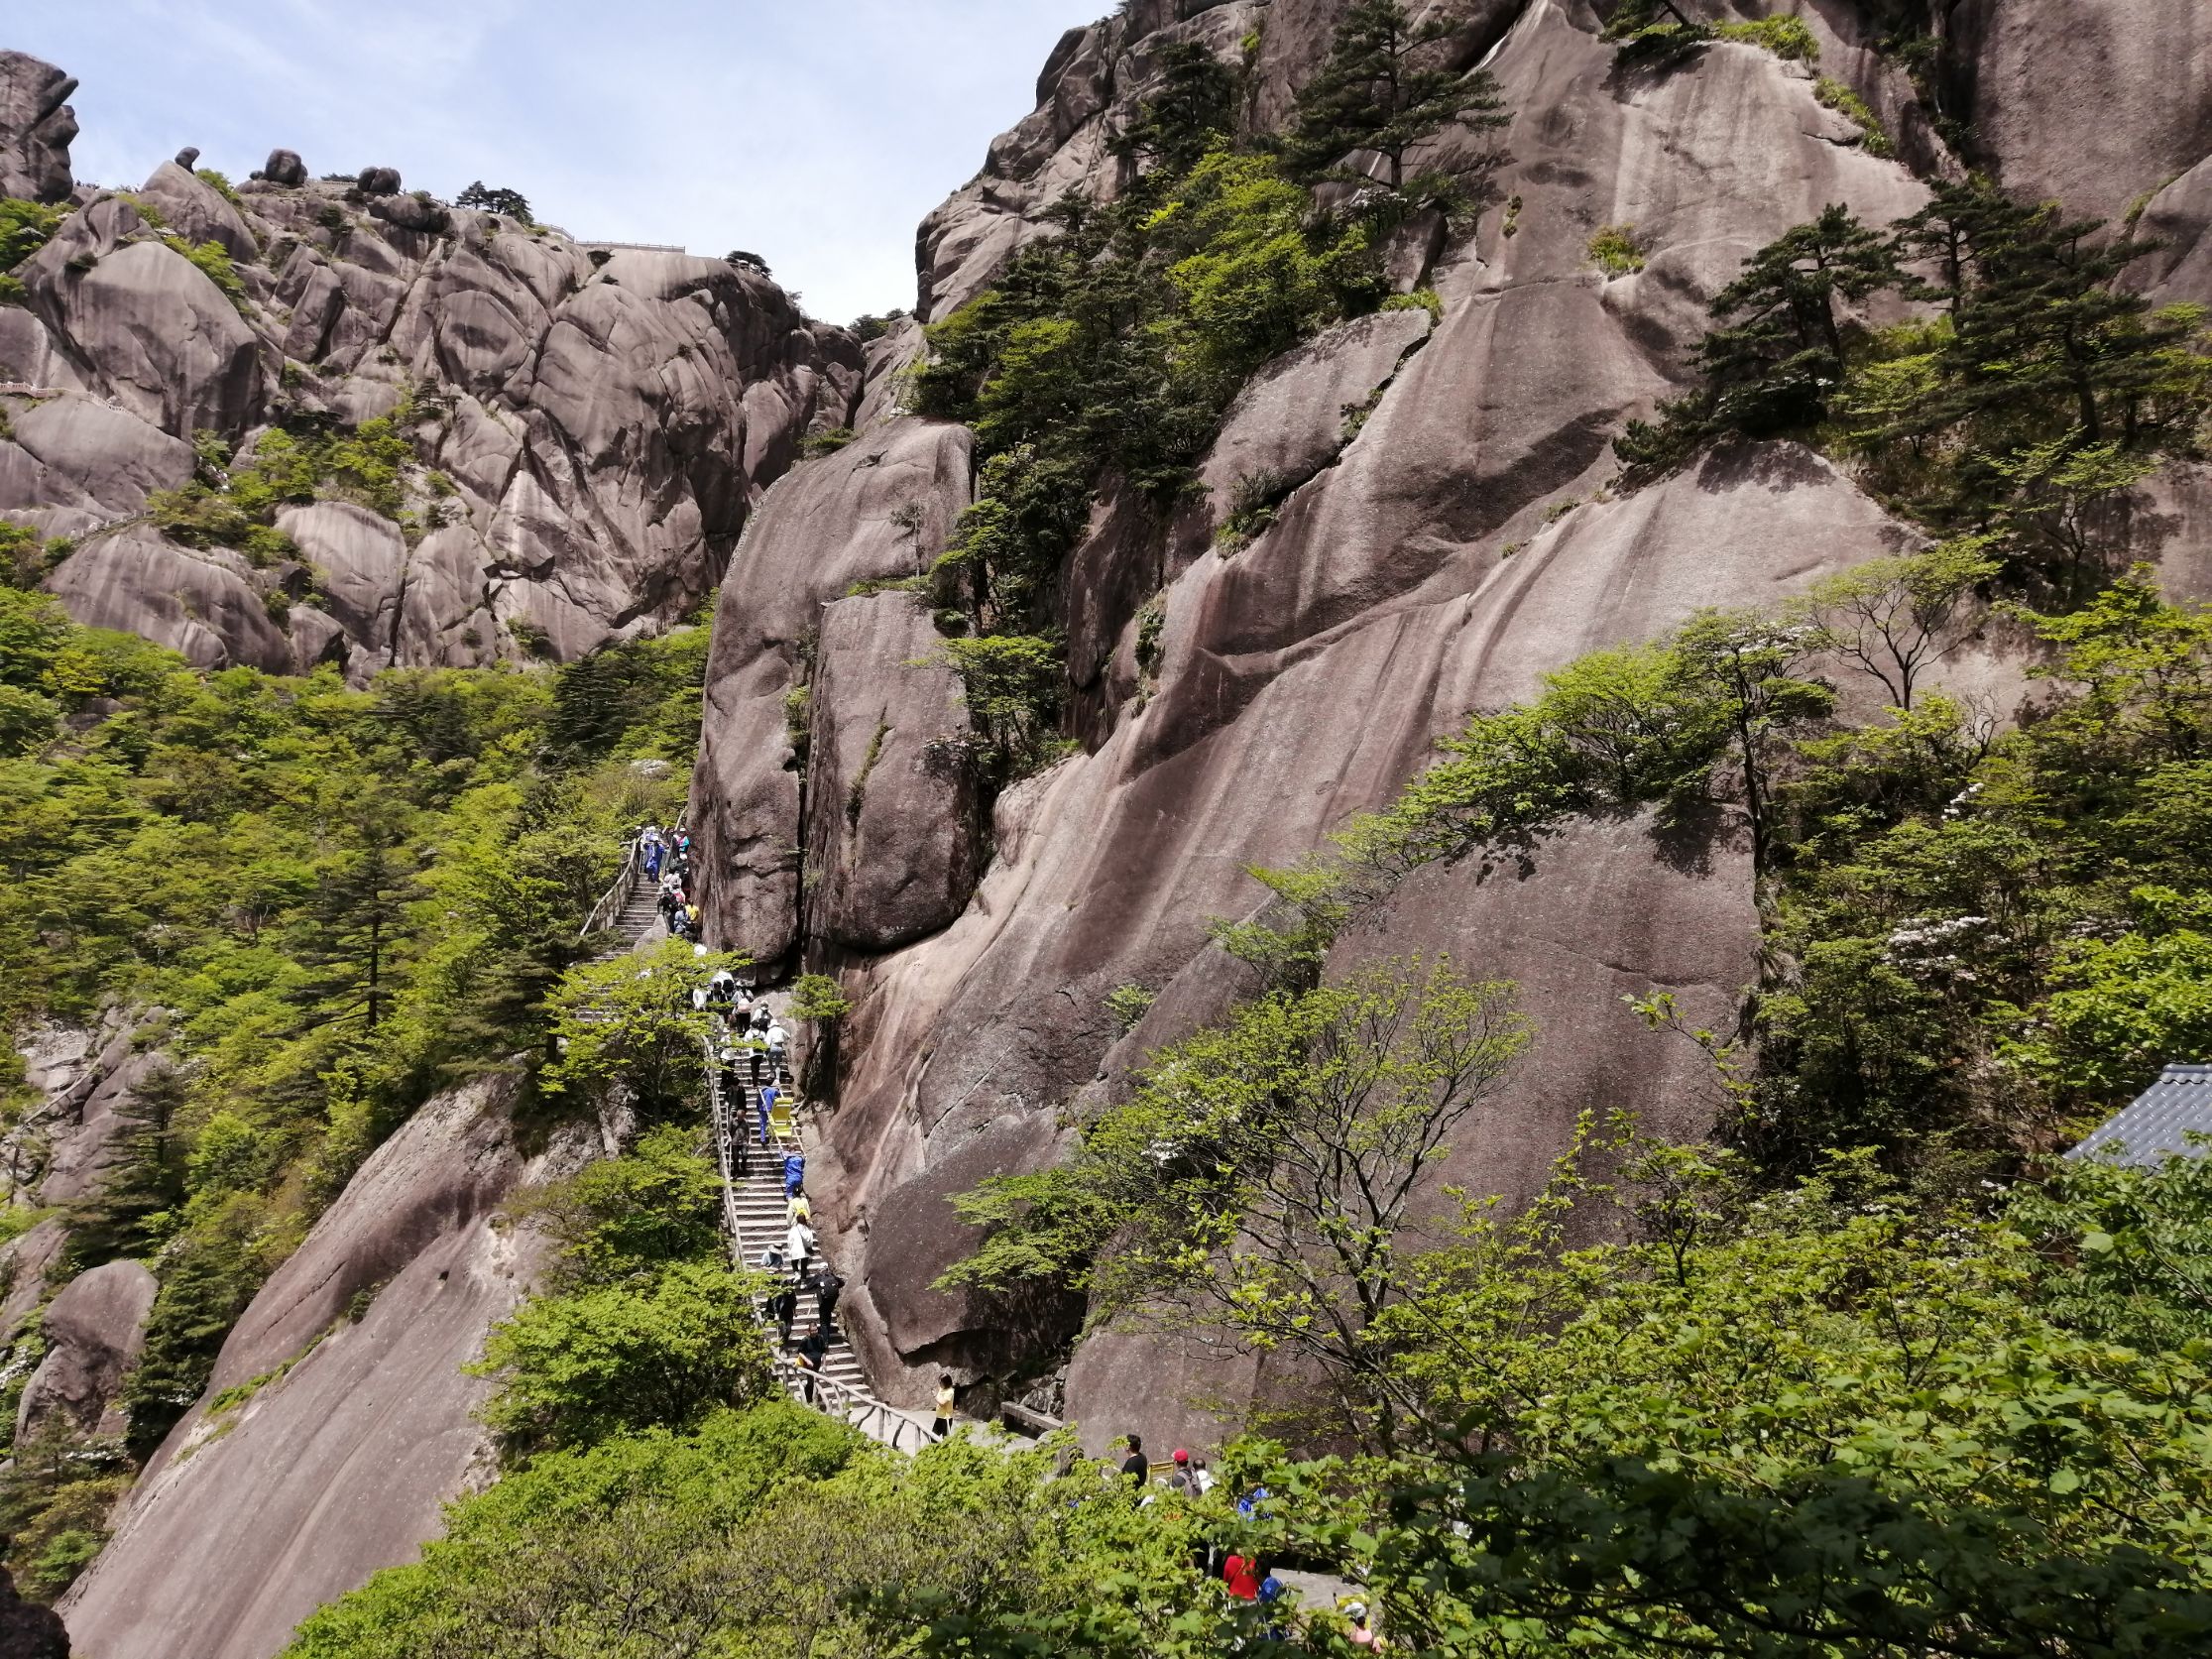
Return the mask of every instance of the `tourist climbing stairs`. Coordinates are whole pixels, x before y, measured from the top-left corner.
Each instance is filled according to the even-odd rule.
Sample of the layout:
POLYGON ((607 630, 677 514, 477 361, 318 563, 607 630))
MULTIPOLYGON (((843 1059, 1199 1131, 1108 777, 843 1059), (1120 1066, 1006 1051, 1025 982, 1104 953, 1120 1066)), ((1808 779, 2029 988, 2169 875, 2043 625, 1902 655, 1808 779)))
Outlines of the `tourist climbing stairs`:
MULTIPOLYGON (((713 1127, 724 1188, 724 1220, 733 1259, 742 1267, 761 1268, 768 1251, 780 1252, 787 1236, 789 1211, 783 1176, 785 1155, 800 1149, 796 1119, 789 1107, 779 1105, 769 1123, 769 1145, 760 1146, 757 1108, 725 1086, 715 1044, 708 1044, 708 1069, 713 1127)), ((898 1450, 914 1451, 934 1438, 925 1422, 874 1397, 856 1354, 833 1320, 820 1371, 810 1371, 794 1354, 818 1329, 818 1299, 811 1287, 801 1287, 788 1350, 783 1347, 767 1294, 757 1299, 757 1312, 770 1342, 777 1380, 792 1397, 847 1422, 871 1438, 898 1450)), ((774 1083, 787 1101, 794 1096, 788 1071, 779 1060, 772 1062, 774 1083)), ((750 1061, 739 1069, 739 1089, 755 1089, 750 1061)))

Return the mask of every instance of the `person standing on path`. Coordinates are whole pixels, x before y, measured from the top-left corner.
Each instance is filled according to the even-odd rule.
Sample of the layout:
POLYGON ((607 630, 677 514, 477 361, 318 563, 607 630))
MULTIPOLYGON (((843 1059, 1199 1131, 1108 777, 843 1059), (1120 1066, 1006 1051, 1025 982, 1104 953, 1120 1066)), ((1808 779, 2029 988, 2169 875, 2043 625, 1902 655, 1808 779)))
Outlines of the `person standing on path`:
POLYGON ((817 1309, 818 1329, 829 1334, 834 1340, 836 1312, 844 1282, 835 1269, 825 1262, 814 1281, 817 1309))
POLYGON ((1131 1433, 1126 1436, 1127 1452, 1120 1465, 1120 1472, 1131 1480, 1132 1485, 1141 1487, 1149 1478, 1149 1464, 1143 1453, 1140 1434, 1131 1433))
POLYGON ((777 1098, 777 1090, 772 1082, 761 1087, 757 1097, 759 1145, 764 1149, 770 1144, 769 1133, 770 1120, 777 1098))
POLYGON ((788 1265, 794 1274, 804 1276, 817 1245, 817 1237, 808 1222, 801 1220, 791 1222, 787 1233, 785 1253, 788 1265))
POLYGON ((956 1407, 957 1395, 951 1372, 941 1372, 935 1398, 935 1416, 932 1426, 932 1436, 941 1439, 949 1434, 956 1407))
POLYGON ((785 1282, 771 1302, 770 1307, 778 1329, 778 1347, 787 1351, 791 1346, 791 1334, 797 1311, 798 1297, 794 1282, 785 1282))
POLYGON ((797 1193, 804 1186, 805 1160, 802 1153, 792 1152, 785 1155, 783 1162, 783 1182, 786 1199, 797 1193))

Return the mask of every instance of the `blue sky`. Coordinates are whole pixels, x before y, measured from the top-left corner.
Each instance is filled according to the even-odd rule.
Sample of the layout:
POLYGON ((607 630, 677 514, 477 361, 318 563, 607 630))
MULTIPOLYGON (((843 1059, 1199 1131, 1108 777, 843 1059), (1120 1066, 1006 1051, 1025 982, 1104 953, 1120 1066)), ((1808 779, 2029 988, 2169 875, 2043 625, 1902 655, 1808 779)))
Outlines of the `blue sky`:
POLYGON ((448 197, 476 178, 524 191, 540 217, 585 237, 675 243, 715 256, 737 246, 761 254, 813 314, 837 321, 913 302, 912 234, 922 215, 977 172, 990 139, 1031 110, 1035 77, 1061 32, 1109 10, 1109 0, 26 0, 0 8, 0 45, 53 60, 82 82, 72 99, 83 133, 72 151, 76 176, 109 184, 134 184, 183 145, 199 147, 201 163, 242 178, 277 145, 298 150, 314 174, 396 166, 407 183, 448 197))

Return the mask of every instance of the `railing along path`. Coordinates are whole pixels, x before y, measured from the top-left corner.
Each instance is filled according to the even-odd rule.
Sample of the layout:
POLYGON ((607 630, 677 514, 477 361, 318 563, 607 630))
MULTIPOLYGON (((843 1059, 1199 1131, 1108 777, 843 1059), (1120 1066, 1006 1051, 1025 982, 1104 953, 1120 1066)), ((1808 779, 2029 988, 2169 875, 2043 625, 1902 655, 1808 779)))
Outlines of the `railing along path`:
MULTIPOLYGON (((765 1190, 780 1193, 781 1152, 786 1134, 778 1125, 771 1146, 759 1149, 762 1167, 759 1177, 736 1167, 735 1151, 748 1131, 743 1102, 734 1107, 724 1088, 717 1041, 710 1035, 704 1042, 711 1113, 723 1193, 723 1219, 733 1262, 742 1269, 758 1263, 761 1252, 780 1240, 749 1242, 740 1197, 742 1179, 757 1194, 765 1190)), ((771 1366, 778 1381, 794 1399, 853 1426, 868 1437, 898 1451, 915 1451, 937 1438, 921 1422, 875 1397, 865 1384, 834 1375, 826 1368, 812 1371, 780 1349, 772 1351, 771 1366)), ((773 1325, 764 1296, 756 1299, 756 1314, 764 1329, 773 1325)), ((861 1375, 856 1357, 852 1357, 848 1368, 861 1375)), ((795 1114, 788 1134, 795 1145, 795 1114)), ((778 1064, 775 1075, 780 1085, 784 1076, 778 1064)))

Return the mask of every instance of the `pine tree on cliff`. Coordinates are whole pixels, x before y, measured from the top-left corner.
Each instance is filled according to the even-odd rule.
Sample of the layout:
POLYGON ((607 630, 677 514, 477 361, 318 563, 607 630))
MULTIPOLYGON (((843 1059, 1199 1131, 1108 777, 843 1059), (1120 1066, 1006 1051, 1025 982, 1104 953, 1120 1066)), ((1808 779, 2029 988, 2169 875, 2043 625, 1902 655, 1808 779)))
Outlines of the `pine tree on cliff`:
POLYGON ((1187 42, 1171 45, 1163 56, 1159 90, 1142 102, 1129 128, 1109 142, 1109 151, 1120 159, 1176 177, 1186 174, 1213 148, 1225 142, 1234 126, 1237 82, 1232 70, 1202 45, 1187 42))
POLYGON ((1362 150, 1382 157, 1391 188, 1402 189, 1406 153, 1453 123, 1492 128, 1506 124, 1492 76, 1483 68, 1459 74, 1435 66, 1431 48, 1451 32, 1441 19, 1415 26, 1401 0, 1356 0, 1337 29, 1330 58, 1298 95, 1296 122, 1287 144, 1292 170, 1311 180, 1333 176, 1346 157, 1362 150))
POLYGON ((1813 423, 1823 416, 1826 400, 1844 376, 1845 354, 1835 301, 1862 298, 1896 282, 1896 271, 1886 242, 1837 203, 1829 205, 1816 220, 1797 226, 1755 254, 1740 276, 1712 300, 1711 312, 1727 324, 1708 334, 1699 352, 1699 366, 1709 375, 1719 398, 1719 423, 1755 433, 1813 423))

